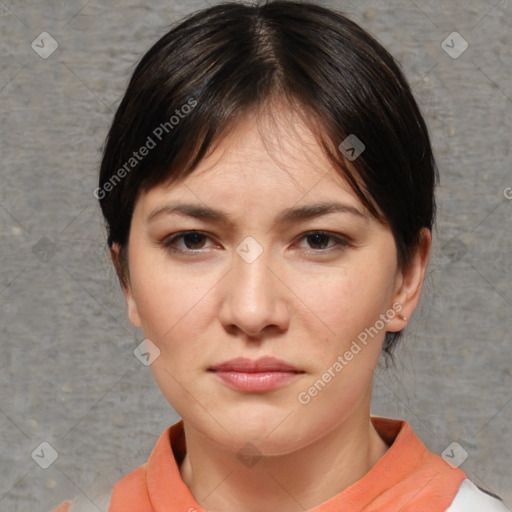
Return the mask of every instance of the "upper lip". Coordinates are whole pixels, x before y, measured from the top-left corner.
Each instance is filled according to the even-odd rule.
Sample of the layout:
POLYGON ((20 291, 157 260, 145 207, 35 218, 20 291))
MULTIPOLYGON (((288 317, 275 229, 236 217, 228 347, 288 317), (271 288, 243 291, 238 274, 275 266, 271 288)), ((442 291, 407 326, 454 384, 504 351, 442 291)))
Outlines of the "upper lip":
POLYGON ((302 372, 299 369, 278 359, 271 357, 263 357, 256 360, 252 360, 247 358, 237 358, 226 361, 209 368, 209 370, 218 371, 227 371, 253 373, 264 372, 302 372))

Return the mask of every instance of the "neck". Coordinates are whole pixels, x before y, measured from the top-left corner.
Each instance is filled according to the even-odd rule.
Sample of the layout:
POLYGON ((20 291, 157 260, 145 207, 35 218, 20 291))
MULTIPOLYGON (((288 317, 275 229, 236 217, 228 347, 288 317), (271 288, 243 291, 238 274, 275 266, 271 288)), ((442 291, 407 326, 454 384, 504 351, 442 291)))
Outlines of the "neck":
POLYGON ((362 414, 353 415, 321 438, 303 448, 288 454, 279 456, 264 456, 253 466, 247 467, 240 463, 236 454, 221 447, 185 423, 185 434, 187 446, 187 453, 180 467, 181 475, 197 502, 206 510, 228 512, 296 512, 297 507, 307 510, 321 504, 362 478, 380 459, 388 448, 371 423, 368 407, 362 414))

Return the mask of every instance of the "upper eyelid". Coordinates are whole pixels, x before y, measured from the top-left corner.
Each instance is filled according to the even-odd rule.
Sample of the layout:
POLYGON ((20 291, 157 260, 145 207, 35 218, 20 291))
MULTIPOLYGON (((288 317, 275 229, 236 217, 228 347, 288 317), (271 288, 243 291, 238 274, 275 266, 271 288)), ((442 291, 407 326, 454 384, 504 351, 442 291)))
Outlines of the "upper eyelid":
POLYGON ((173 240, 182 238, 187 235, 195 233, 209 238, 213 238, 211 234, 201 230, 192 229, 188 230, 185 230, 176 232, 164 238, 164 241, 171 241, 173 240))

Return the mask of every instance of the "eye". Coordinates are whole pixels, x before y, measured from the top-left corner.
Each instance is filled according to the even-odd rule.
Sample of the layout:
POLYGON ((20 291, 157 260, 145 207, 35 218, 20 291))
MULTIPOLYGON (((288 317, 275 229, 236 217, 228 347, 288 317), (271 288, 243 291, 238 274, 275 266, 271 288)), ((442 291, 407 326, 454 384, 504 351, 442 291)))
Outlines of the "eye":
POLYGON ((306 240, 312 250, 311 252, 320 252, 330 250, 340 250, 349 246, 351 244, 344 238, 325 231, 313 231, 303 234, 301 238, 306 240), (329 246, 329 241, 335 242, 329 246))
POLYGON ((206 234, 195 230, 187 231, 177 233, 165 239, 162 243, 163 246, 173 251, 194 252, 204 248, 205 241, 208 237, 206 234), (182 241, 181 247, 178 247, 178 241, 182 241))
MULTIPOLYGON (((195 230, 189 230, 176 233, 169 236, 161 242, 162 246, 174 252, 191 253, 199 253, 203 250, 212 248, 206 245, 207 241, 210 237, 205 233, 195 230)), ((326 231, 312 231, 303 234, 299 240, 305 240, 309 247, 304 247, 307 251, 315 254, 331 252, 332 251, 342 250, 351 245, 349 241, 343 237, 326 231)))

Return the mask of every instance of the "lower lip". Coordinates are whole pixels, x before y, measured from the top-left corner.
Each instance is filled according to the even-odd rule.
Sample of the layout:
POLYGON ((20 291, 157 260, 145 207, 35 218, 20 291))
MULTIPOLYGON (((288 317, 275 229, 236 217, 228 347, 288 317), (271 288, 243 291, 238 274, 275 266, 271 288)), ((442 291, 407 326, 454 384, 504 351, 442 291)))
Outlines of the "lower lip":
POLYGON ((264 392, 273 390, 283 386, 300 376, 300 373, 292 372, 253 372, 249 373, 229 371, 215 371, 214 373, 227 384, 231 387, 239 391, 248 392, 264 392))

